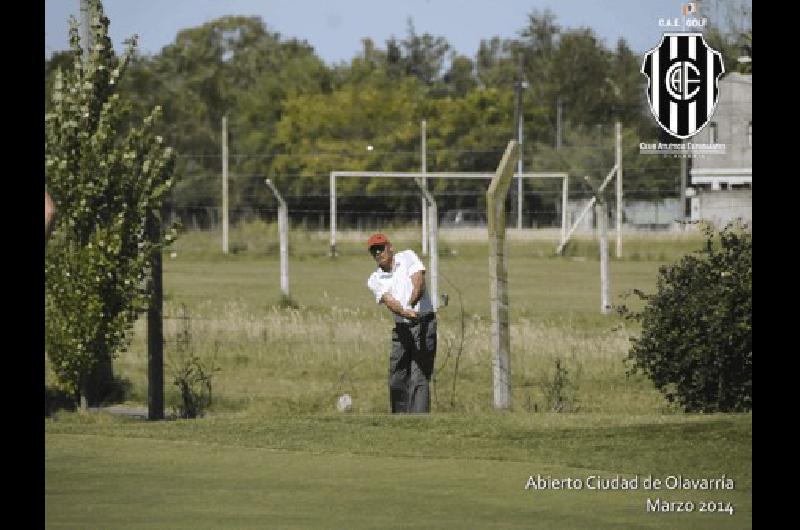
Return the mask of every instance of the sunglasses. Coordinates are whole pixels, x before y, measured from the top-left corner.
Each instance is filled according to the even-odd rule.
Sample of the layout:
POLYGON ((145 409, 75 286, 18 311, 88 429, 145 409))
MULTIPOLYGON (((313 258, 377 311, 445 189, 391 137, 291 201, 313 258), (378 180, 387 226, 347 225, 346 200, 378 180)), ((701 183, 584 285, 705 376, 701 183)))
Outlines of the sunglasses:
POLYGON ((369 248, 369 252, 372 256, 376 256, 384 251, 386 247, 386 245, 374 245, 369 248))

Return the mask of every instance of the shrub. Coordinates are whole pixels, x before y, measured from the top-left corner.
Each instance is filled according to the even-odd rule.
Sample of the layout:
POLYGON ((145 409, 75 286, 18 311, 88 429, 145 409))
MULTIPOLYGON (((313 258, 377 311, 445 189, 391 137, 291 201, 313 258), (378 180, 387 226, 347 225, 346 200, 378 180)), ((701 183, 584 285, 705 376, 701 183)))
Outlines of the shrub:
POLYGON ((747 411, 752 409, 752 231, 746 227, 729 225, 716 235, 711 228, 704 229, 706 240, 703 249, 683 257, 676 265, 660 267, 656 295, 633 292, 647 303, 641 312, 632 312, 623 306, 621 313, 642 324, 641 336, 632 338, 628 359, 631 364, 629 375, 639 370, 647 375, 671 403, 676 401, 688 412, 724 412, 747 411))
POLYGON ((207 368, 198 357, 191 355, 185 361, 174 373, 173 384, 178 387, 180 394, 180 402, 177 413, 180 418, 190 419, 204 416, 205 412, 212 402, 212 382, 213 374, 220 369, 213 367, 207 368))
POLYGON ((544 378, 541 384, 545 400, 545 404, 546 410, 553 412, 562 412, 577 411, 576 400, 573 395, 573 384, 568 375, 568 371, 561 364, 561 359, 555 359, 555 368, 552 379, 544 378))

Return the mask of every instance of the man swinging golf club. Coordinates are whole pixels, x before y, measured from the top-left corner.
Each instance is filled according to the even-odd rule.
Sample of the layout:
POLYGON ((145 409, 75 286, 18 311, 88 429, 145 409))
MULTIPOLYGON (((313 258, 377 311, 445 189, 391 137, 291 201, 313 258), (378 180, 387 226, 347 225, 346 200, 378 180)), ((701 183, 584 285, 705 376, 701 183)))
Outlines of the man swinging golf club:
POLYGON ((367 244, 370 255, 376 260, 378 267, 369 277, 367 285, 374 295, 377 303, 383 303, 393 314, 395 322, 392 334, 389 369, 389 394, 392 413, 430 413, 430 393, 429 384, 433 369, 437 337, 437 325, 436 316, 425 286, 425 268, 414 251, 408 250, 397 252, 384 234, 376 233, 369 237, 367 244))

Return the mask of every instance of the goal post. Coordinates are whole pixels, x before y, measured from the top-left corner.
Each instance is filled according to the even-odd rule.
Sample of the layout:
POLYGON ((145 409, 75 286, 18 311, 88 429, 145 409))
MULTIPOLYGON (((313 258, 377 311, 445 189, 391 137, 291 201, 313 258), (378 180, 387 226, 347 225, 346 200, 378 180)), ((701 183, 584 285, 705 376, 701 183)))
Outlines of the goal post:
MULTIPOLYGON (((409 178, 426 180, 436 178, 463 179, 479 179, 490 180, 495 177, 495 173, 463 172, 391 172, 369 171, 331 171, 329 180, 330 198, 330 244, 329 255, 334 258, 337 253, 337 179, 346 177, 367 178, 409 178)), ((561 232, 560 243, 564 241, 566 234, 566 218, 568 194, 567 195, 569 174, 565 172, 528 172, 520 174, 522 178, 562 178, 562 199, 561 232)), ((422 219, 427 226, 428 240, 430 242, 430 215, 422 219)))

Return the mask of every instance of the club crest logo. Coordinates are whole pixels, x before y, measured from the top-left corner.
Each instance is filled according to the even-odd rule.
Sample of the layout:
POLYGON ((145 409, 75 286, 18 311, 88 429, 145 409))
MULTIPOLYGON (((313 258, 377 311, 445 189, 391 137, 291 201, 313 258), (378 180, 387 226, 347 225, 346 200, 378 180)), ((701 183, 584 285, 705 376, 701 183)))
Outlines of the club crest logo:
POLYGON ((643 60, 641 71, 648 79, 647 96, 652 114, 660 126, 672 136, 685 140, 695 135, 708 123, 716 108, 719 98, 718 79, 725 72, 721 54, 707 45, 701 33, 665 33, 659 46, 646 53, 643 60))

